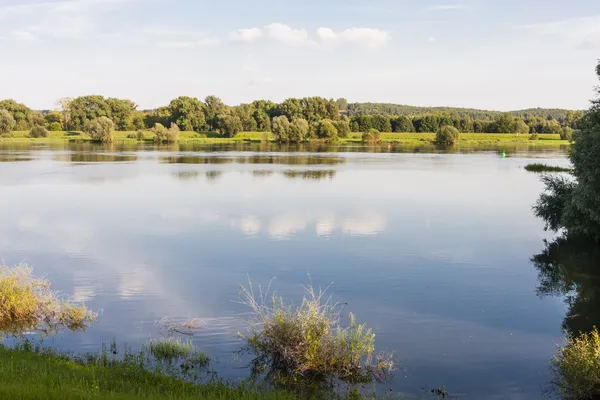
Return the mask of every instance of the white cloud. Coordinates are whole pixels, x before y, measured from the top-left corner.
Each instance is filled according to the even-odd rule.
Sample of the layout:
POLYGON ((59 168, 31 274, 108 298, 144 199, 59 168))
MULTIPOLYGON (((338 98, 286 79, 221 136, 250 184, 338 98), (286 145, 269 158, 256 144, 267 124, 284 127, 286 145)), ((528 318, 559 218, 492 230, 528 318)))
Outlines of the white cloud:
POLYGON ((441 4, 439 5, 435 5, 428 8, 431 11, 440 11, 459 10, 464 9, 467 7, 463 4, 441 4))
POLYGON ((164 48, 179 49, 192 49, 200 47, 205 47, 216 46, 221 42, 219 38, 215 37, 210 37, 192 41, 188 41, 180 40, 182 41, 172 40, 164 40, 157 43, 158 47, 164 48))
POLYGON ((246 29, 239 29, 231 33, 230 37, 232 41, 242 43, 248 43, 253 42, 261 38, 263 35, 262 31, 258 28, 250 28, 246 29))
POLYGON ((389 32, 382 31, 378 29, 370 28, 351 28, 340 32, 336 32, 329 28, 320 27, 322 28, 317 29, 317 34, 323 43, 327 44, 348 43, 361 45, 369 47, 376 47, 384 45, 390 38, 389 32))
POLYGON ((436 39, 432 36, 431 35, 428 39, 429 42, 434 42, 435 40, 436 39))
POLYGON ((11 33, 11 37, 14 39, 21 41, 35 41, 37 38, 34 34, 28 31, 22 30, 16 30, 12 32, 11 33))
POLYGON ((303 29, 294 29, 287 25, 279 23, 274 23, 265 27, 265 31, 270 38, 291 46, 299 46, 306 45, 311 43, 309 39, 307 31, 303 29))
POLYGON ((576 46, 596 49, 600 49, 600 15, 587 17, 567 19, 556 21, 520 26, 517 27, 541 36, 552 36, 566 41, 576 46))

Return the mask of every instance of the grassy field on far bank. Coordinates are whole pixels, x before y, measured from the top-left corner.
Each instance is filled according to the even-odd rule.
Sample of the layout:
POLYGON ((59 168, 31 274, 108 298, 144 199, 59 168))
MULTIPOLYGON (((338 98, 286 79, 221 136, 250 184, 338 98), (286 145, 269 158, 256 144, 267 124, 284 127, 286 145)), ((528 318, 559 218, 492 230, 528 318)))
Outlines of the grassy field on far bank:
MULTIPOLYGON (((530 140, 530 135, 525 134, 462 133, 457 143, 464 145, 487 145, 510 144, 529 144, 542 147, 569 146, 569 141, 561 140, 559 134, 538 134, 538 140, 530 140)), ((186 143, 208 144, 250 142, 262 142, 265 132, 242 132, 232 138, 224 138, 213 132, 202 133, 190 132, 181 132, 179 142, 186 143)), ((12 132, 12 138, 0 138, 0 143, 21 142, 34 142, 38 143, 62 141, 90 141, 89 136, 76 132, 50 132, 48 138, 29 138, 29 132, 25 131, 12 132)), ((435 134, 431 133, 381 133, 381 142, 408 145, 433 144, 435 140, 435 134)), ((119 131, 114 133, 115 143, 134 144, 142 142, 134 138, 127 138, 136 132, 119 131)), ((340 143, 361 143, 361 133, 351 133, 348 138, 340 139, 340 143)), ((150 132, 145 132, 145 142, 152 143, 154 135, 150 132)), ((272 141, 272 135, 268 136, 272 141)))

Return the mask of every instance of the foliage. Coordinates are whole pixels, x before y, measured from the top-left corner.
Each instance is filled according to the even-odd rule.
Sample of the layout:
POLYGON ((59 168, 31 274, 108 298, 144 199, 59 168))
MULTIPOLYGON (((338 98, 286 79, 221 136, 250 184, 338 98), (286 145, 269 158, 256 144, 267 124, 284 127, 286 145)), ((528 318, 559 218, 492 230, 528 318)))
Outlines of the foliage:
POLYGON ((539 134, 535 133, 534 133, 530 136, 529 140, 534 141, 540 140, 539 139, 539 134))
POLYGON ((286 142, 288 141, 290 126, 290 122, 286 116, 280 116, 278 117, 274 117, 272 121, 271 127, 273 135, 276 141, 281 142, 286 142))
POLYGON ((0 109, 0 135, 9 134, 15 128, 16 124, 16 122, 12 115, 6 110, 0 109))
MULTIPOLYGON (((13 118, 15 122, 15 126, 10 130, 29 130, 32 126, 32 122, 33 118, 31 109, 24 105, 16 102, 17 101, 10 99, 0 101, 0 110, 4 110, 8 111, 13 118)), ((0 127, 0 133, 5 133, 7 132, 2 132, 0 127)))
POLYGON ((291 143, 300 143, 306 139, 309 131, 309 124, 305 119, 301 118, 296 118, 289 126, 287 141, 291 143))
POLYGON ((563 398, 578 400, 594 399, 600 397, 600 335, 594 327, 592 332, 576 336, 570 335, 565 346, 559 349, 558 353, 552 361, 551 368, 553 375, 553 387, 556 394, 563 398))
POLYGON ((325 139, 329 141, 336 141, 338 138, 338 132, 334 125, 333 126, 333 121, 326 119, 318 122, 316 126, 316 131, 317 137, 321 139, 325 139))
MULTIPOLYGON (((574 182, 565 182, 564 178, 556 177, 545 178, 547 192, 542 195, 535 208, 536 214, 545 220, 548 228, 554 230, 563 228, 570 234, 587 236, 600 241, 600 89, 598 89, 599 97, 593 101, 590 109, 578 123, 579 130, 571 148, 570 159, 574 167, 573 172, 574 182)), ((598 68, 598 76, 600 79, 600 62, 598 68)))
POLYGON ((251 281, 248 287, 241 287, 241 301, 254 312, 248 321, 248 333, 242 337, 247 341, 248 350, 256 356, 253 364, 253 372, 258 375, 266 368, 268 377, 283 385, 298 383, 325 384, 334 380, 355 383, 367 383, 375 380, 382 381, 391 373, 393 366, 390 355, 374 355, 375 350, 374 343, 375 335, 363 324, 358 324, 351 313, 348 327, 342 327, 340 320, 341 307, 325 297, 325 291, 317 291, 311 286, 306 287, 306 294, 300 306, 292 307, 274 295, 268 300, 269 288, 264 293, 261 287, 255 294, 251 281))
POLYGON ((337 131, 337 133, 340 138, 346 138, 349 136, 350 132, 350 126, 348 121, 343 119, 338 121, 333 121, 333 124, 337 131))
POLYGON ((172 100, 168 107, 164 110, 166 115, 163 121, 158 120, 154 123, 161 123, 162 125, 166 125, 170 123, 175 123, 182 129, 185 131, 194 131, 199 132, 206 128, 206 107, 201 101, 196 98, 182 96, 172 100))
POLYGON ((62 125, 58 122, 53 122, 49 124, 48 125, 48 130, 51 131, 57 132, 62 131, 62 125))
POLYGON ((85 132, 90 135, 92 141, 95 141, 105 143, 111 143, 113 140, 114 123, 107 117, 101 117, 91 121, 86 122, 84 129, 85 132))
POLYGON ((178 339, 169 338, 167 339, 153 340, 149 342, 147 346, 151 355, 155 357, 157 360, 165 362, 181 360, 194 360, 196 364, 200 364, 205 366, 209 364, 210 358, 205 354, 198 351, 190 340, 183 342, 178 339))
POLYGON ((30 130, 29 135, 32 138, 44 138, 49 136, 49 133, 47 129, 43 126, 35 126, 30 130))
POLYGON ((529 171, 530 172, 571 172, 571 169, 557 166, 553 166, 545 164, 539 163, 532 163, 534 164, 529 164, 525 166, 525 170, 529 171))
POLYGON ((440 144, 454 144, 458 140, 460 136, 460 132, 455 127, 451 126, 443 126, 437 131, 436 136, 436 142, 440 144))
POLYGON ((102 117, 106 117, 110 118, 111 114, 110 106, 103 96, 95 95, 91 95, 89 96, 84 96, 73 99, 69 104, 71 117, 68 129, 81 130, 87 130, 85 125, 102 117))
POLYGON ((362 141, 365 143, 379 143, 381 140, 381 135, 379 131, 373 128, 372 128, 362 134, 362 141))
POLYGON ((32 330, 48 333, 57 331, 61 329, 78 330, 84 329, 95 319, 95 315, 89 311, 82 305, 77 305, 64 301, 54 292, 50 288, 50 283, 44 280, 33 277, 31 268, 23 265, 14 268, 0 267, 0 335, 22 335, 32 330))
POLYGON ((136 133, 136 138, 138 141, 142 141, 145 140, 145 135, 143 130, 138 130, 136 133))
POLYGON ((573 141, 574 131, 575 130, 569 127, 564 127, 561 129, 560 136, 561 140, 564 140, 573 141))
POLYGON ((236 136, 242 129, 242 123, 239 117, 226 114, 220 114, 216 119, 216 125, 217 129, 223 137, 227 137, 230 138, 236 136))
POLYGON ((175 123, 171 123, 171 124, 170 128, 166 131, 165 138, 168 143, 175 143, 179 141, 180 132, 180 128, 175 123))
POLYGON ((153 128, 152 130, 155 136, 154 141, 158 143, 163 143, 166 139, 167 133, 167 129, 162 124, 158 123, 156 123, 153 128))

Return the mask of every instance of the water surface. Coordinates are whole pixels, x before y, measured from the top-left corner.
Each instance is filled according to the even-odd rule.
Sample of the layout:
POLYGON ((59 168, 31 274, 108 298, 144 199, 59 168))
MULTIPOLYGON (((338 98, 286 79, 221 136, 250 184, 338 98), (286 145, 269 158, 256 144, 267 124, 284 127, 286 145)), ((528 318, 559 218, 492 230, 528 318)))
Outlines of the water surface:
POLYGON ((538 297, 538 271, 529 260, 544 249, 543 223, 532 216, 531 207, 543 188, 537 175, 524 171, 523 166, 542 157, 550 164, 569 165, 562 151, 513 151, 503 160, 496 151, 425 154, 383 148, 371 153, 356 152, 356 148, 336 148, 334 152, 288 152, 274 148, 246 147, 170 148, 6 145, 0 146, 0 259, 9 265, 28 263, 54 283, 55 287, 103 313, 96 324, 85 334, 65 334, 54 339, 54 344, 68 350, 93 351, 107 338, 136 345, 162 334, 154 323, 162 318, 202 318, 204 329, 193 341, 216 360, 215 368, 226 378, 246 377, 245 363, 233 354, 243 346, 236 333, 243 328, 244 305, 237 303, 239 285, 249 281, 266 284, 274 277, 273 286, 283 297, 299 302, 309 273, 314 285, 329 286, 334 298, 374 329, 378 348, 395 350, 403 368, 390 384, 396 391, 414 393, 444 384, 452 394, 477 399, 533 399, 542 397, 542 388, 548 380, 548 363, 562 335, 561 327, 566 311, 561 297, 538 297))

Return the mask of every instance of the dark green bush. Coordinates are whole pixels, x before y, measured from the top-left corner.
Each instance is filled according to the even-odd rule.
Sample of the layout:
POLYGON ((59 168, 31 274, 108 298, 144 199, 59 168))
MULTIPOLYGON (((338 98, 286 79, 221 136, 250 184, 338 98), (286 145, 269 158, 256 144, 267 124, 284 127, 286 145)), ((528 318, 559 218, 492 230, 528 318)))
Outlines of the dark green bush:
POLYGON ((453 144, 459 139, 460 133, 456 128, 452 126, 447 125, 442 127, 437 131, 436 136, 436 142, 440 144, 453 144))

